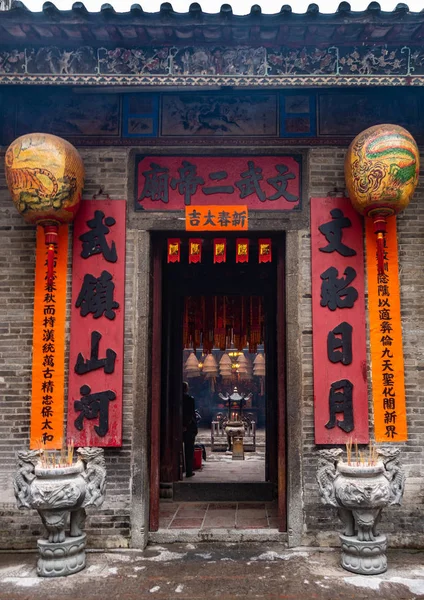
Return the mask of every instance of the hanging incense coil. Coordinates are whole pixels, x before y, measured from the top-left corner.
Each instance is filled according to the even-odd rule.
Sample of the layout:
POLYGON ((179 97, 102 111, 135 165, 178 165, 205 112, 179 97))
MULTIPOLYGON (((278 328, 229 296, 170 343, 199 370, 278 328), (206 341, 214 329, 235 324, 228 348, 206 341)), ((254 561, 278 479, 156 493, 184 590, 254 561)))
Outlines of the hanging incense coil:
POLYGON ((189 356, 186 361, 184 369, 185 369, 187 379, 188 378, 192 378, 200 376, 200 371, 199 362, 194 352, 191 352, 189 356))
POLYGON ((255 358, 253 362, 253 374, 256 376, 264 377, 266 373, 266 367, 265 356, 261 354, 258 354, 255 358))
POLYGON ((239 375, 240 375, 240 379, 244 379, 246 380, 251 379, 253 374, 252 369, 252 363, 244 354, 239 357, 238 361, 240 366, 238 369, 239 375))
POLYGON ((220 376, 224 379, 230 379, 232 376, 232 361, 229 355, 225 353, 224 353, 221 358, 219 362, 219 370, 220 376))
POLYGON ((218 365, 215 358, 212 354, 208 354, 205 359, 203 365, 203 372, 206 376, 208 378, 216 377, 218 374, 218 365))

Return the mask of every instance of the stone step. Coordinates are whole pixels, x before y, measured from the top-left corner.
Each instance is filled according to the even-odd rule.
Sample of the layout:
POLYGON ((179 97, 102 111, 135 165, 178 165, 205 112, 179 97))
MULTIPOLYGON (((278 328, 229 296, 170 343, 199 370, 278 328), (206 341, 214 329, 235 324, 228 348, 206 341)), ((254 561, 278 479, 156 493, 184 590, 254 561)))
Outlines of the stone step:
POLYGON ((276 486, 269 482, 239 483, 200 483, 183 481, 184 482, 174 482, 173 487, 173 502, 270 502, 274 500, 276 496, 276 486))

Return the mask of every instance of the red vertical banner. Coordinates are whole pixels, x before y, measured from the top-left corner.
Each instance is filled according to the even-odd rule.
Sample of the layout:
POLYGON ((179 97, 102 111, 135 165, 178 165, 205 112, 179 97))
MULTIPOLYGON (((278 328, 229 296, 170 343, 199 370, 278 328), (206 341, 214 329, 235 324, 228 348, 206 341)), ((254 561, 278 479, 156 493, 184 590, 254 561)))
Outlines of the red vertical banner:
POLYGON ((363 227, 361 218, 347 198, 311 198, 312 306, 313 332, 314 400, 315 444, 343 444, 350 440, 359 443, 369 443, 368 421, 368 400, 366 366, 366 346, 364 278, 363 227))
POLYGON ((189 241, 189 264, 196 263, 201 263, 202 245, 202 240, 199 238, 190 238, 189 241))
POLYGON ((122 419, 124 328, 125 244, 126 200, 84 200, 75 220, 73 246, 72 291, 69 382, 67 438, 79 446, 118 447, 122 445, 122 419))
POLYGON ((249 258, 249 238, 238 238, 236 241, 236 263, 243 263, 248 262, 249 258))
POLYGON ((404 361, 402 339, 402 331, 396 222, 396 217, 390 217, 387 221, 387 231, 384 238, 383 259, 383 273, 379 274, 377 266, 377 242, 371 219, 367 220, 366 234, 368 286, 368 305, 369 309, 371 366, 374 414, 374 433, 376 442, 399 442, 408 440, 404 371, 404 361))
POLYGON ((213 254, 214 258, 213 263, 226 263, 226 238, 216 238, 213 242, 213 254))
POLYGON ((68 226, 60 226, 58 237, 58 243, 55 249, 55 267, 52 285, 49 285, 46 271, 48 250, 46 246, 44 233, 41 227, 37 228, 36 262, 35 275, 34 304, 33 339, 31 414, 30 448, 57 449, 63 447, 64 394, 66 299, 68 246, 68 226))
POLYGON ((181 240, 178 238, 169 238, 167 246, 167 263, 173 263, 180 262, 181 244, 181 240))
POLYGON ((272 242, 270 238, 264 239, 258 239, 258 263, 267 263, 272 261, 272 242))

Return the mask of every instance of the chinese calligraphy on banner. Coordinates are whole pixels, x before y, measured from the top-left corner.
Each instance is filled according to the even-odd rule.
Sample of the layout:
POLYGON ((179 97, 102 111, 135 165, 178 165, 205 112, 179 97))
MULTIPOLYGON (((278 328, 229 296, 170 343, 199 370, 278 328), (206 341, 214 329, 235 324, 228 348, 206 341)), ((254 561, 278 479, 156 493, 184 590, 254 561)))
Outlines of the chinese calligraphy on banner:
POLYGON ((387 220, 387 232, 385 236, 384 259, 384 274, 378 276, 376 255, 377 251, 376 240, 372 222, 367 222, 366 235, 367 255, 371 358, 375 440, 379 442, 398 442, 407 440, 407 428, 403 354, 398 271, 398 259, 396 225, 396 218, 392 217, 387 220))
POLYGON ((231 206, 226 206, 208 205, 206 206, 196 206, 186 207, 185 211, 186 221, 186 231, 212 231, 225 230, 229 231, 240 230, 248 230, 248 210, 247 206, 240 205, 235 207, 231 206))
POLYGON ((64 372, 65 350, 66 292, 68 245, 68 226, 60 226, 58 236, 58 244, 55 251, 55 271, 52 285, 48 286, 46 269, 47 259, 47 249, 42 228, 37 228, 33 337, 32 386, 31 421, 30 449, 41 447, 52 449, 62 448, 63 440, 64 408, 64 372))
POLYGON ((364 267, 362 221, 347 198, 311 198, 312 299, 315 444, 341 444, 351 439, 359 444, 369 442, 368 423, 368 413, 364 284, 364 267))
POLYGON ((84 200, 75 221, 73 249, 72 293, 68 415, 68 440, 73 439, 77 446, 122 446, 122 414, 125 259, 125 216, 126 202, 122 200, 84 200))
POLYGON ((156 211, 171 210, 181 210, 188 206, 213 204, 218 205, 247 205, 249 209, 260 210, 292 210, 300 208, 301 194, 301 156, 220 157, 216 156, 199 157, 152 156, 150 157, 138 157, 136 172, 136 194, 135 209, 156 211))

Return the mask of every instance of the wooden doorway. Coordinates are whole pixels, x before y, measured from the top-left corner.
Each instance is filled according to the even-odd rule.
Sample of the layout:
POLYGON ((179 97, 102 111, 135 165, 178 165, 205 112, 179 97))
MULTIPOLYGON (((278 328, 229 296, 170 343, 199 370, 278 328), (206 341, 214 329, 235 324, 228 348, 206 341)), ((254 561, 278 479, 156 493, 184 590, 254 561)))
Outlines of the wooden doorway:
POLYGON ((154 238, 153 269, 152 399, 151 414, 152 431, 151 444, 151 460, 150 531, 156 531, 159 526, 159 506, 160 488, 170 487, 181 479, 181 392, 183 377, 183 354, 182 350, 184 301, 189 296, 261 296, 263 300, 265 324, 265 351, 267 356, 265 420, 266 424, 265 480, 274 487, 278 499, 280 531, 286 531, 286 442, 285 419, 285 334, 284 275, 284 239, 282 235, 272 237, 273 259, 270 264, 258 264, 258 253, 257 246, 260 235, 250 236, 250 261, 246 264, 235 264, 235 237, 227 236, 227 262, 223 264, 213 264, 212 252, 213 238, 203 234, 202 264, 188 264, 187 248, 189 236, 181 235, 182 249, 180 263, 168 265, 166 259, 166 234, 154 238))

